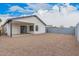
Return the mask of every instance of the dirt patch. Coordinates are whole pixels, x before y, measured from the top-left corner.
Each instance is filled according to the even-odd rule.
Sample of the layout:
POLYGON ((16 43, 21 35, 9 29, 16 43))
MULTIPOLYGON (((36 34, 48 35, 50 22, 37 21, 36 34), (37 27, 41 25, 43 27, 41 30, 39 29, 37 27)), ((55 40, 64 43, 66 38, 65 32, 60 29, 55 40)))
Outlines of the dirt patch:
POLYGON ((6 36, 1 36, 0 39, 0 55, 11 55, 18 56, 16 55, 23 56, 28 56, 26 55, 31 56, 40 56, 38 55, 43 56, 62 56, 60 55, 64 56, 75 55, 75 56, 79 55, 79 46, 76 41, 75 37, 73 35, 69 35, 57 34, 52 34, 48 33, 50 34, 46 34, 32 35, 26 35, 16 36, 11 38, 6 36))

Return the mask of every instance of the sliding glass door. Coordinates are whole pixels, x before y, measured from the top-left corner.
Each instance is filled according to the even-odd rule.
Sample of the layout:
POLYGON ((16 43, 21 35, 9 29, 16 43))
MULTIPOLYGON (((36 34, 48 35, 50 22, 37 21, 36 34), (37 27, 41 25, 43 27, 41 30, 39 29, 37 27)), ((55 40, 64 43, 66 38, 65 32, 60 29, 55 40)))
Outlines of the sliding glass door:
POLYGON ((27 33, 27 26, 20 26, 20 33, 23 34, 27 33))

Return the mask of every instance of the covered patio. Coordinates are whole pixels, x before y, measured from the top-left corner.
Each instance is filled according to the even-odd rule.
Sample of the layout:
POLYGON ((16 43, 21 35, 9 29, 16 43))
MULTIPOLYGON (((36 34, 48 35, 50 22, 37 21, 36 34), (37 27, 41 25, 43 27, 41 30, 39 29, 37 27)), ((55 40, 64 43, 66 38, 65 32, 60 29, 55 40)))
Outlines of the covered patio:
POLYGON ((33 34, 35 29, 34 24, 34 23, 25 22, 19 21, 12 21, 10 24, 10 34, 11 38, 13 35, 26 34, 33 34))

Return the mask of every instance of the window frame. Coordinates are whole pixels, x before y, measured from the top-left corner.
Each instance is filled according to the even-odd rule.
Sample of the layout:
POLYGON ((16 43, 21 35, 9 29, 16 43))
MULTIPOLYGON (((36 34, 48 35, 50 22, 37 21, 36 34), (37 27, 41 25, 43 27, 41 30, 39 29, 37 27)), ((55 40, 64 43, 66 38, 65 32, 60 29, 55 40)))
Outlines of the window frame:
POLYGON ((30 27, 29 25, 29 30, 32 31, 34 31, 34 26, 32 24, 30 27))
POLYGON ((37 24, 35 30, 38 31, 39 29, 38 25, 37 24))

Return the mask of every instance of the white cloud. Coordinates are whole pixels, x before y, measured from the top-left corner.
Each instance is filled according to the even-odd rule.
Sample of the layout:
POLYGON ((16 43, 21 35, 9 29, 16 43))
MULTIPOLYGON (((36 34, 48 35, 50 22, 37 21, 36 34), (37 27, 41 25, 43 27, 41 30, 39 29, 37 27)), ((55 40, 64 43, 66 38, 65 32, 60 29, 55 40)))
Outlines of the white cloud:
POLYGON ((45 10, 45 9, 49 10, 47 9, 51 9, 52 6, 48 5, 50 4, 42 3, 28 3, 29 7, 35 10, 36 11, 40 10, 41 9, 45 10))
MULTIPOLYGON (((50 6, 49 4, 30 4, 30 6, 37 10, 38 10, 38 14, 40 14, 47 13, 48 11, 45 11, 49 9, 48 8, 52 9, 50 10, 49 13, 51 10, 51 13, 55 12, 55 13, 59 12, 59 4, 57 4, 53 6, 49 7, 50 6)), ((73 12, 78 11, 76 7, 73 6, 68 3, 64 3, 66 4, 61 4, 64 6, 60 6, 61 14, 67 14, 71 12, 71 11, 75 11, 73 12), (68 7, 65 7, 66 6, 68 7)))
POLYGON ((58 6, 56 5, 54 6, 54 8, 53 8, 54 10, 50 10, 54 12, 50 12, 50 11, 49 12, 45 12, 45 10, 40 10, 40 12, 37 14, 45 23, 49 25, 55 25, 55 26, 58 26, 58 27, 62 25, 66 27, 75 26, 79 22, 78 18, 79 19, 79 11, 77 10, 77 8, 69 4, 66 4, 67 7, 65 7, 63 6, 61 7, 61 12, 54 11, 54 10, 58 10, 58 6), (73 11, 73 13, 71 11, 73 11), (63 12, 63 15, 62 15, 63 12), (70 12, 71 12, 71 13, 70 12))
POLYGON ((73 14, 71 13, 66 15, 62 15, 59 13, 55 13, 57 12, 53 13, 48 12, 46 13, 38 14, 39 17, 48 25, 53 25, 59 27, 62 25, 65 27, 75 26, 79 21, 78 18, 79 20, 79 15, 78 17, 79 13, 75 13, 73 14))
POLYGON ((58 10, 59 9, 57 5, 55 5, 55 7, 54 5, 52 9, 54 10, 58 10))
POLYGON ((56 12, 60 10, 59 9, 58 5, 54 5, 52 8, 52 10, 56 12))
POLYGON ((16 11, 22 12, 26 11, 22 8, 18 6, 12 6, 12 7, 8 9, 13 12, 16 11))
POLYGON ((73 6, 69 5, 68 4, 67 10, 70 11, 77 10, 77 8, 73 6))
POLYGON ((0 18, 2 21, 0 24, 1 25, 3 25, 6 21, 8 18, 13 18, 15 17, 11 17, 10 14, 2 14, 4 15, 0 14, 0 18))
POLYGON ((39 14, 43 14, 48 12, 48 10, 44 10, 40 9, 40 11, 39 9, 37 13, 39 14))
MULTIPOLYGON (((76 7, 73 6, 68 3, 66 3, 64 4, 62 5, 64 6, 60 6, 60 11, 62 14, 66 14, 72 11, 78 11, 76 7), (65 8, 65 6, 66 6, 66 7, 65 8)), ((56 5, 55 5, 52 7, 53 11, 57 12, 58 10, 59 12, 59 7, 57 3, 56 5)))
POLYGON ((21 7, 16 5, 17 6, 11 6, 9 9, 9 11, 14 12, 16 11, 24 13, 30 12, 34 12, 31 10, 27 9, 27 10, 21 7))

